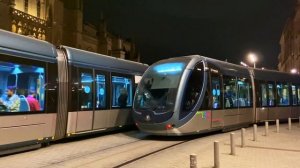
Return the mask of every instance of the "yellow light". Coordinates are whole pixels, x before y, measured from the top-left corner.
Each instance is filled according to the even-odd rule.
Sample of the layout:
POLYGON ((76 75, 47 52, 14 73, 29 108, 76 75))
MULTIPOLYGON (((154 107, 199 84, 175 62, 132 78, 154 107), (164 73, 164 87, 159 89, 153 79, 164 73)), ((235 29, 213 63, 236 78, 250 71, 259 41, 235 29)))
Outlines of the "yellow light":
POLYGON ((257 60, 257 56, 253 53, 249 53, 248 57, 250 62, 255 63, 257 60))

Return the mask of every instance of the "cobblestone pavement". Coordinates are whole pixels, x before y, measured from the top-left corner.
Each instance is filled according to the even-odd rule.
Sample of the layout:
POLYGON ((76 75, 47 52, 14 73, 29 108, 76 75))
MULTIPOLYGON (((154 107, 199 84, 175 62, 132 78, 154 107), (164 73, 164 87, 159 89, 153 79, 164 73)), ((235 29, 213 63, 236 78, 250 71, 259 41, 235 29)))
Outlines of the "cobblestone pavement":
POLYGON ((240 131, 235 131, 236 151, 236 156, 230 155, 230 144, 229 133, 218 133, 182 138, 175 137, 171 138, 165 138, 153 137, 134 131, 123 133, 119 133, 96 137, 86 139, 55 144, 48 147, 32 151, 8 156, 0 158, 0 168, 42 168, 40 167, 69 168, 82 167, 86 168, 113 167, 125 162, 153 152, 153 154, 149 155, 124 166, 130 168, 158 168, 162 167, 167 168, 180 168, 189 167, 189 155, 193 153, 197 154, 198 162, 198 167, 209 168, 213 167, 213 142, 216 140, 220 142, 220 160, 221 168, 286 168, 299 167, 300 163, 300 128, 295 122, 291 131, 287 130, 287 124, 280 124, 280 133, 276 133, 274 125, 269 126, 269 136, 264 136, 264 126, 258 127, 258 141, 253 141, 252 127, 246 128, 246 148, 240 148, 240 131), (174 146, 156 153, 154 151, 173 145, 174 146), (180 142, 185 142, 181 144, 175 145, 180 142))

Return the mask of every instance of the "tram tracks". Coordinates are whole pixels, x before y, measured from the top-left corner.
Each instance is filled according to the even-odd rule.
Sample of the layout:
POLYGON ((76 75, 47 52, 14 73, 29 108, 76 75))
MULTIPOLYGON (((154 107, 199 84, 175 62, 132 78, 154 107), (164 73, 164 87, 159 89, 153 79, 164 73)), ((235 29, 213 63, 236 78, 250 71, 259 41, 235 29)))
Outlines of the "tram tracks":
MULTIPOLYGON (((150 158, 155 158, 165 156, 171 154, 169 151, 179 151, 199 140, 203 139, 207 139, 209 135, 178 137, 167 137, 149 136, 139 132, 133 131, 128 133, 116 134, 97 138, 89 139, 82 141, 77 141, 70 143, 54 145, 40 150, 34 151, 28 155, 24 153, 20 158, 17 154, 17 161, 20 162, 30 161, 32 168, 53 168, 51 167, 60 168, 65 168, 70 167, 74 168, 89 167, 141 167, 144 162, 148 163, 150 158), (43 159, 38 159, 42 153, 45 155, 43 159)), ((14 162, 10 163, 10 167, 18 167, 14 162)), ((16 157, 12 160, 16 161, 16 157)))
POLYGON ((154 137, 146 137, 143 139, 139 140, 128 143, 103 150, 99 150, 88 154, 62 160, 58 162, 54 162, 51 164, 43 167, 43 168, 58 167, 56 168, 65 167, 96 167, 122 167, 130 164, 147 157, 148 156, 152 155, 171 148, 185 143, 192 140, 176 141, 170 139, 166 140, 162 140, 158 137, 152 138, 154 137))
POLYGON ((145 154, 135 158, 127 161, 115 166, 112 167, 114 168, 119 168, 130 164, 142 159, 154 154, 155 154, 160 152, 171 148, 185 143, 190 141, 192 140, 185 140, 187 141, 183 141, 167 146, 156 150, 145 154))
MULTIPOLYGON (((65 157, 62 159, 57 160, 48 162, 49 163, 41 167, 38 168, 40 168, 53 167, 51 166, 57 165, 74 160, 91 155, 103 152, 110 150, 112 150, 116 148, 118 148, 132 144, 136 143, 145 139, 146 137, 146 135, 144 135, 139 137, 137 136, 136 140, 135 140, 128 142, 112 146, 99 149, 99 150, 88 151, 84 152, 69 156, 65 157)), ((132 134, 134 134, 133 132, 132 134)))

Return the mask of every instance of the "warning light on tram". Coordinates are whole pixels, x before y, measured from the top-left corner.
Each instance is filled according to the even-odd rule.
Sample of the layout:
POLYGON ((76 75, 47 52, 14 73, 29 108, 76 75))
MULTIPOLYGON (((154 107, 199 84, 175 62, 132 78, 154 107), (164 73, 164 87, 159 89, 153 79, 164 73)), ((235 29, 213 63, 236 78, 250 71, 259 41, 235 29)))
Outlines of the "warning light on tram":
POLYGON ((166 127, 166 129, 172 129, 174 127, 170 124, 167 124, 166 127))

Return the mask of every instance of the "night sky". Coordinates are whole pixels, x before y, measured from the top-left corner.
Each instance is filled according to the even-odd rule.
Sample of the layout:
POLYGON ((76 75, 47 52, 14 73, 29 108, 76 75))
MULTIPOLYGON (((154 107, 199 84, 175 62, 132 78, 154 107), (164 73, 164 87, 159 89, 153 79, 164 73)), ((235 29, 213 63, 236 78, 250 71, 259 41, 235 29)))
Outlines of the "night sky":
POLYGON ((134 40, 141 54, 141 61, 149 64, 165 58, 196 54, 218 59, 239 64, 240 61, 247 62, 246 54, 251 51, 259 55, 257 67, 264 67, 272 69, 277 69, 278 59, 278 55, 280 51, 279 40, 284 26, 288 17, 292 15, 295 4, 295 0, 84 0, 84 22, 98 25, 102 12, 107 22, 109 31, 120 35, 124 38, 129 38, 134 40))

